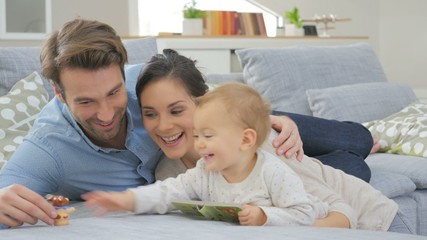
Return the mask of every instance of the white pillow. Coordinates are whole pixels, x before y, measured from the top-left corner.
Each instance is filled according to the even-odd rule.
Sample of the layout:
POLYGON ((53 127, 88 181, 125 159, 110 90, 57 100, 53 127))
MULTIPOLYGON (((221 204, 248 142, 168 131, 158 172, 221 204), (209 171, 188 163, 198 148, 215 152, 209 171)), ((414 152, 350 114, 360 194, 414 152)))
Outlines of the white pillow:
POLYGON ((344 121, 353 121, 361 123, 383 118, 399 111, 411 103, 418 100, 412 89, 405 85, 387 82, 379 82, 377 83, 366 83, 349 85, 320 89, 308 89, 306 93, 310 108, 314 116, 329 119, 334 119, 344 121))
POLYGON ((8 93, 0 98, 0 170, 22 142, 24 137, 28 132, 32 126, 40 111, 44 107, 48 101, 48 94, 44 87, 42 79, 36 71, 16 83, 8 93))

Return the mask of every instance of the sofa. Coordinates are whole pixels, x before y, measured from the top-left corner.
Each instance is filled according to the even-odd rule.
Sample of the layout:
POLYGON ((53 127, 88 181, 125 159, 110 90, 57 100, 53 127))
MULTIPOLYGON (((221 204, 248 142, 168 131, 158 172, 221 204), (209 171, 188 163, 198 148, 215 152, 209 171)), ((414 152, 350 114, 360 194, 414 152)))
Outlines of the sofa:
MULTIPOLYGON (((348 46, 328 47, 298 46, 280 49, 243 49, 235 50, 244 72, 228 74, 208 74, 205 79, 209 83, 220 83, 230 81, 238 81, 243 82, 257 89, 271 104, 274 110, 293 112, 331 119, 358 121, 374 129, 379 123, 375 122, 400 112, 417 100, 411 89, 405 85, 388 82, 379 62, 370 46, 366 44, 357 44, 348 46)), ((2 47, 0 53, 0 168, 4 165, 22 141, 25 135, 31 127, 39 111, 54 95, 48 81, 40 76, 39 47, 22 47, 8 48, 2 47)), ((427 159, 423 157, 397 153, 377 153, 369 156, 367 160, 372 172, 371 185, 398 203, 402 210, 410 219, 410 227, 420 235, 427 235, 427 159)), ((134 81, 144 63, 154 54, 158 52, 155 38, 123 40, 129 56, 129 61, 126 67, 126 81, 134 81)), ((332 229, 328 231, 302 228, 298 228, 282 235, 273 228, 269 230, 257 230, 241 227, 236 237, 251 236, 255 234, 266 234, 270 231, 271 236, 301 236, 306 232, 308 237, 301 239, 321 239, 335 236, 345 240, 342 230, 332 229)), ((220 227, 229 223, 210 223, 198 220, 194 222, 179 215, 146 217, 165 225, 165 231, 185 231, 177 224, 193 224, 217 233, 220 227)), ((74 225, 90 230, 87 218, 91 218, 82 206, 74 225)), ((348 239, 366 238, 366 231, 349 231, 348 239)), ((32 236, 42 223, 33 228, 26 227, 20 232, 32 236)), ((383 233, 385 238, 396 239, 412 237, 405 235, 383 233)), ((127 216, 126 221, 144 222, 144 219, 134 218, 127 216)), ((117 218, 106 218, 118 225, 117 218)), ((113 239, 110 234, 102 239, 113 239)), ((20 233, 17 229, 5 231, 20 233)), ((69 232, 70 239, 76 236, 69 232)), ((59 232, 56 230, 44 230, 46 231, 59 232)))

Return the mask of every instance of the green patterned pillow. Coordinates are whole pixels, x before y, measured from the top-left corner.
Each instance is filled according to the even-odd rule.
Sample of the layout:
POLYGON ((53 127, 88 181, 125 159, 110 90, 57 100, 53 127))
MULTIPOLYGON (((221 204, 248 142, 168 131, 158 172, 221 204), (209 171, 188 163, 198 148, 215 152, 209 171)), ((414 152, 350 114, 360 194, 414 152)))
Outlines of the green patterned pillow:
POLYGON ((0 170, 22 142, 24 137, 32 126, 41 109, 45 106, 48 101, 48 94, 43 85, 43 81, 36 71, 25 78, 17 82, 7 94, 0 97, 0 170))
POLYGON ((400 111, 383 119, 364 123, 363 125, 369 129, 375 139, 378 139, 381 146, 379 152, 383 152, 414 156, 427 157, 427 105, 422 103, 417 102, 409 105, 400 111))

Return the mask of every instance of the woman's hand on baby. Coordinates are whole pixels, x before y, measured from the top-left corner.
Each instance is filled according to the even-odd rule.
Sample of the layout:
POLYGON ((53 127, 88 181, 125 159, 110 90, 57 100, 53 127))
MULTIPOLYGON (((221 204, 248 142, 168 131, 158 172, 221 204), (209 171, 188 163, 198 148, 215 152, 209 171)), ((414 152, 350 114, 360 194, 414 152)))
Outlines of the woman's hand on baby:
POLYGON ((275 147, 277 155, 283 155, 287 158, 289 158, 296 154, 296 158, 301 161, 304 155, 303 144, 297 126, 293 120, 286 116, 277 116, 271 115, 270 118, 272 124, 272 128, 280 134, 274 139, 273 143, 273 147, 275 147))
POLYGON ((85 200, 85 206, 92 208, 94 208, 95 215, 99 216, 103 215, 108 212, 117 211, 134 211, 134 207, 135 203, 134 196, 133 192, 129 191, 119 192, 113 192, 95 191, 93 192, 89 192, 82 195, 81 198, 85 200))
POLYGON ((260 226, 264 225, 267 219, 267 218, 264 212, 260 207, 249 205, 244 205, 244 206, 243 210, 238 213, 238 216, 240 224, 244 226, 260 226))

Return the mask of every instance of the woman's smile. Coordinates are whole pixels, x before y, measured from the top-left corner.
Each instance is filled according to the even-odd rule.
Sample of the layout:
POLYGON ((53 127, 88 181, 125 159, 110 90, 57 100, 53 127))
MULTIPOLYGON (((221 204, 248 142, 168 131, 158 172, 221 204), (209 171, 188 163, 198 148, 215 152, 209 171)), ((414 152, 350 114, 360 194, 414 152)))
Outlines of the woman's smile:
POLYGON ((180 132, 180 133, 170 136, 159 136, 159 137, 166 145, 166 146, 170 147, 174 147, 174 146, 178 145, 182 138, 184 134, 184 132, 180 132))

